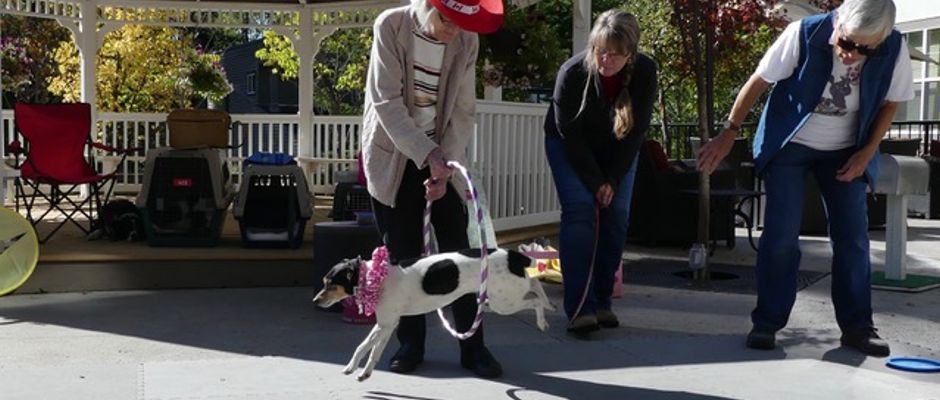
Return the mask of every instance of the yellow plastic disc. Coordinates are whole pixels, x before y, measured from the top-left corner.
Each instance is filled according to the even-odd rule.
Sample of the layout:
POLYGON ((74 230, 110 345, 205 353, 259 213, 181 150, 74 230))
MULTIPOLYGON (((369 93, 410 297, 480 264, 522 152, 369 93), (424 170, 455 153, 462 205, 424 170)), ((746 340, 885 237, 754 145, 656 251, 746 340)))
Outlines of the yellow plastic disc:
POLYGON ((0 207, 0 296, 14 291, 26 281, 34 270, 38 260, 39 244, 34 230, 28 221, 21 215, 7 208, 0 207))

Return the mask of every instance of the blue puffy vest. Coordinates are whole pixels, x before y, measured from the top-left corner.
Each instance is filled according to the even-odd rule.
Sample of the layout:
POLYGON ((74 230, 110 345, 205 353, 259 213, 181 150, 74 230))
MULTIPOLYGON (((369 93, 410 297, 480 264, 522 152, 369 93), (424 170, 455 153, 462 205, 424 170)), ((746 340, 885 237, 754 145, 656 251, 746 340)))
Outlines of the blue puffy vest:
MULTIPOLYGON (((831 74, 833 63, 833 46, 828 42, 834 30, 832 12, 806 18, 801 21, 800 38, 800 57, 798 65, 791 76, 775 84, 763 111, 753 143, 753 151, 756 169, 761 172, 773 158, 792 138, 805 123, 818 104, 831 74)), ((874 55, 868 56, 862 68, 860 80, 860 105, 857 115, 859 119, 856 140, 856 148, 861 148, 867 143, 874 120, 886 96, 902 42, 900 33, 893 29, 874 55)), ((876 152, 866 170, 869 184, 873 186, 877 176, 879 156, 876 152)))

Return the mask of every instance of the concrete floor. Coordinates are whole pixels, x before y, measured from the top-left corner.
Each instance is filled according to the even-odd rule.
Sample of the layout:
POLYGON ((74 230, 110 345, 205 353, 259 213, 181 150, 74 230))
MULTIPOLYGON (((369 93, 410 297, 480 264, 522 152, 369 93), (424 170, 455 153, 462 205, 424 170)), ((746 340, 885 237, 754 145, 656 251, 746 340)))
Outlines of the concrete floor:
MULTIPOLYGON (((392 342, 372 378, 361 384, 339 372, 370 327, 344 324, 339 315, 316 310, 310 302, 312 290, 304 287, 100 292, 14 295, 0 298, 0 398, 7 400, 31 399, 106 400, 378 399, 401 400, 470 399, 901 399, 940 400, 940 374, 915 374, 888 369, 883 359, 869 358, 841 346, 829 299, 829 277, 800 292, 788 327, 778 335, 779 349, 770 352, 749 350, 743 344, 755 296, 627 285, 625 297, 614 302, 623 327, 603 331, 586 341, 565 335, 562 313, 551 313, 549 332, 537 331, 531 311, 507 317, 486 314, 486 341, 507 372, 495 381, 478 379, 459 367, 455 341, 430 317, 426 362, 411 376, 387 373, 387 359, 398 347, 392 342)), ((876 325, 892 346, 893 355, 940 358, 940 289, 915 294, 875 291, 873 298, 876 325)), ((940 276, 940 221, 911 220, 909 251, 912 271, 940 276)), ((803 239, 803 269, 828 270, 828 244, 823 238, 803 239)), ((718 248, 713 261, 752 264, 755 253, 744 243, 739 230, 739 244, 733 251, 718 248)), ((686 249, 652 249, 630 246, 627 257, 685 257, 686 249)), ((877 270, 884 255, 881 233, 872 232, 873 259, 877 270)), ((561 287, 545 285, 554 302, 560 305, 561 287)))

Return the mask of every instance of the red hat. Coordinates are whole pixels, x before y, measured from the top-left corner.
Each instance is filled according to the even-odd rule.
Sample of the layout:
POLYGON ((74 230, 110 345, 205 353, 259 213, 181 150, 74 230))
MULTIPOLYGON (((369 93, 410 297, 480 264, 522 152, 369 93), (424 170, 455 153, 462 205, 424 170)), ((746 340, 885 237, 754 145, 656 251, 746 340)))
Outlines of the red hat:
POLYGON ((442 14, 461 28, 468 31, 487 34, 497 31, 501 26, 503 22, 503 5, 502 0, 429 0, 430 3, 442 14))

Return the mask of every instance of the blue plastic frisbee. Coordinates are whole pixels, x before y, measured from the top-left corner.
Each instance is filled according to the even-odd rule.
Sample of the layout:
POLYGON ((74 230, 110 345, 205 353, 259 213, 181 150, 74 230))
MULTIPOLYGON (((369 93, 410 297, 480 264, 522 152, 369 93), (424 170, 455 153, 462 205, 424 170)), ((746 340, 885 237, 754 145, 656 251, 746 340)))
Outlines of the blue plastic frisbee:
POLYGON ((926 358, 916 357, 896 357, 889 359, 886 363, 889 367, 905 371, 915 372, 932 373, 940 372, 940 361, 926 358))

